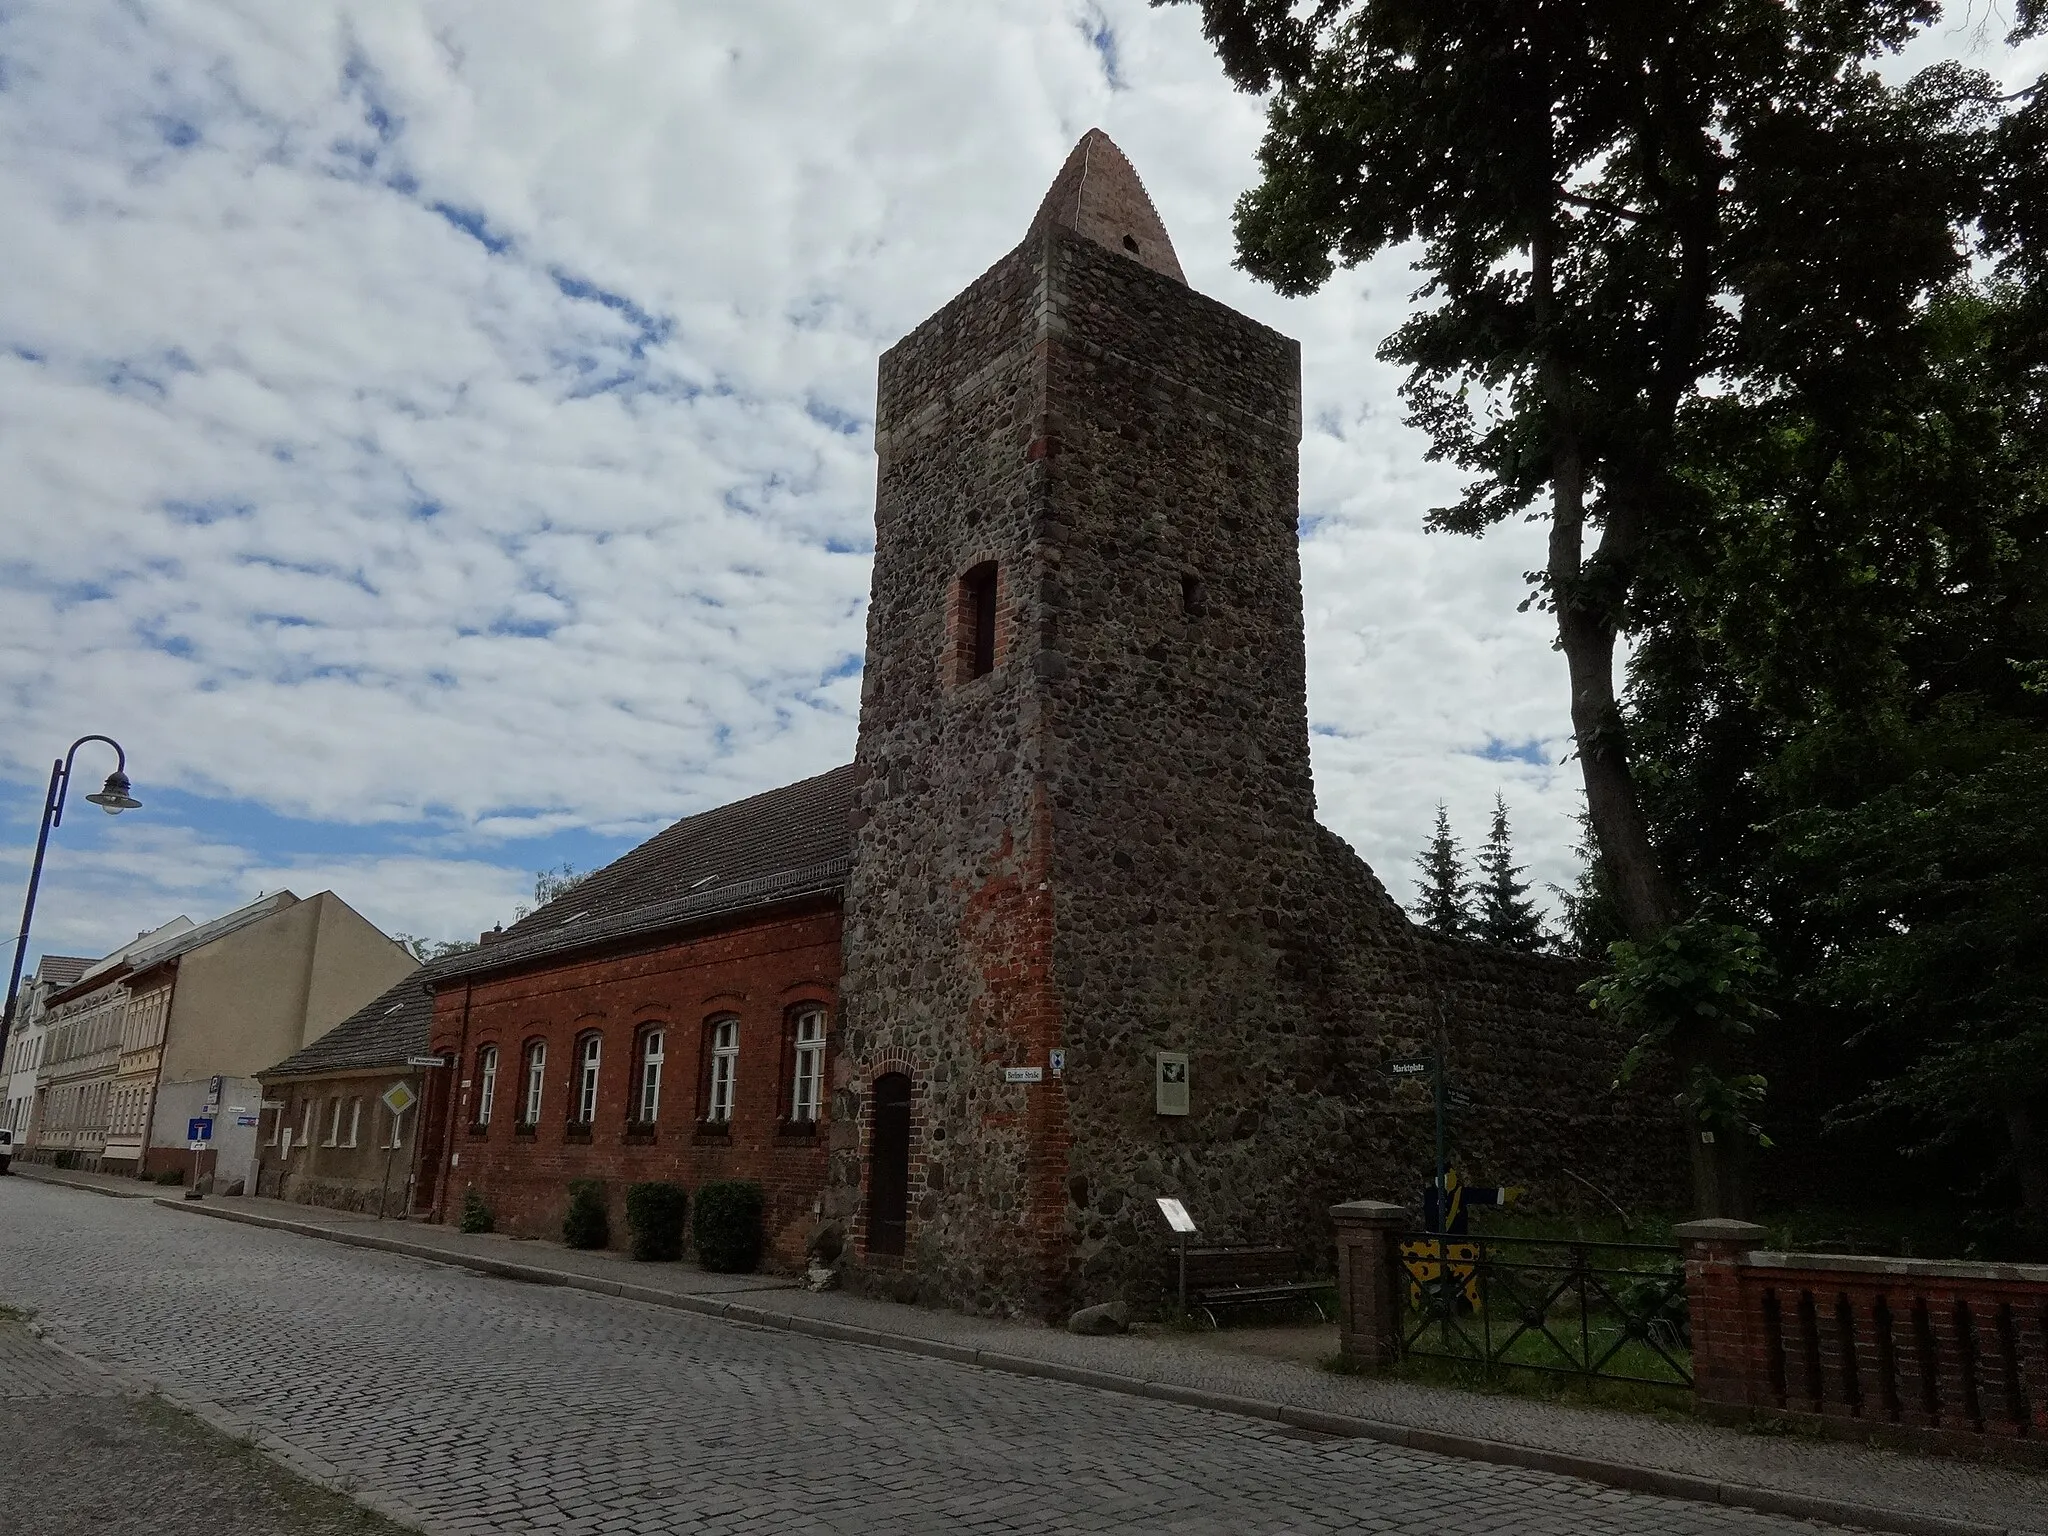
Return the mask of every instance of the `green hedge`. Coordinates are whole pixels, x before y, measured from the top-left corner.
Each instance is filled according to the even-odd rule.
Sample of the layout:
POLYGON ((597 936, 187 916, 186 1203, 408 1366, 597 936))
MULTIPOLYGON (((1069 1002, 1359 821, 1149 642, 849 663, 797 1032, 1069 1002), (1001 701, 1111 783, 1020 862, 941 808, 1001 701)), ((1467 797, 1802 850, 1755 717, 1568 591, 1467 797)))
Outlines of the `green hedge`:
POLYGON ((706 1184, 697 1193, 694 1229, 698 1258, 705 1269, 717 1272, 750 1272, 758 1265, 762 1243, 763 1195, 760 1185, 741 1181, 723 1181, 706 1184))
POLYGON ((465 1190, 457 1228, 463 1233, 491 1233, 494 1229, 494 1219, 491 1210, 473 1186, 465 1190))
POLYGON ((630 1234, 632 1258, 645 1261, 673 1261, 681 1258, 688 1205, 688 1193, 678 1184, 660 1181, 632 1183, 627 1189, 625 1213, 630 1234))
POLYGON ((563 1226, 563 1242, 574 1249, 602 1249, 608 1245, 609 1231, 603 1183, 595 1180, 576 1180, 569 1183, 569 1203, 563 1226))

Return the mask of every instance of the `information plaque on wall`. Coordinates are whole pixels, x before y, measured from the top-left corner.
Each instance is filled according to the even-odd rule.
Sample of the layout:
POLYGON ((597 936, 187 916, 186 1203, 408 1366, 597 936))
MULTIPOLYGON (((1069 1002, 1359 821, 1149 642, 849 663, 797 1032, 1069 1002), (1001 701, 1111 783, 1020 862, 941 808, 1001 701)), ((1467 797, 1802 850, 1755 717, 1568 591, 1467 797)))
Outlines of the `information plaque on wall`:
POLYGON ((1189 1059, 1188 1053, 1161 1051, 1156 1058, 1155 1105, 1159 1115, 1188 1115, 1190 1102, 1189 1059))

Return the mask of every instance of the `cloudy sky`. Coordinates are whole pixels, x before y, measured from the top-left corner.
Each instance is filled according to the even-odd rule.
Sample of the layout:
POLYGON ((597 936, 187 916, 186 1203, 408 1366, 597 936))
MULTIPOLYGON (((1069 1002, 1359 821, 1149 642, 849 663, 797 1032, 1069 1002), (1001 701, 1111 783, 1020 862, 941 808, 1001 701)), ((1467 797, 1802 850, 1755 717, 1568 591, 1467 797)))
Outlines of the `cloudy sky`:
MULTIPOLYGON (((1541 616, 1516 613, 1540 530, 1519 526, 1480 542, 1422 534, 1421 513, 1453 486, 1400 421, 1395 374, 1372 359, 1413 285, 1400 258, 1347 274, 1311 300, 1280 300, 1230 268, 1229 206, 1252 177, 1261 108, 1227 88, 1188 8, 1152 11, 1137 0, 578 0, 0 0, 0 816, 0 904, 18 900, 50 758, 84 731, 119 737, 145 808, 113 822, 78 801, 57 835, 32 948, 96 954, 182 911, 199 920, 270 889, 334 889, 387 929, 454 937, 507 917, 540 866, 599 864, 675 817, 836 765, 852 756, 871 540, 875 357, 1015 243, 1072 141, 1103 126, 1144 175, 1193 285, 1303 340, 1307 413, 1302 516, 1312 714, 1321 812, 1400 892, 1439 797, 1470 837, 1501 790, 1535 880, 1568 881, 1577 792, 1565 741, 1564 676, 1541 616)), ((1961 29, 1928 44, 2018 72, 1992 39, 1961 29)), ((87 747, 75 794, 112 767, 87 747)))

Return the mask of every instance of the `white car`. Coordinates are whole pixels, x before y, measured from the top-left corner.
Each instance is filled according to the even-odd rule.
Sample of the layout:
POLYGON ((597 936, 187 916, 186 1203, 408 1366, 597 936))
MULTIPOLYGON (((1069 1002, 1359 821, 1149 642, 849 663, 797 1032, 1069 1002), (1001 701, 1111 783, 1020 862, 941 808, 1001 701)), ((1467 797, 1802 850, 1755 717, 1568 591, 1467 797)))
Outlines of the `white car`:
POLYGON ((13 1150, 13 1131, 0 1127, 0 1175, 8 1174, 13 1150))

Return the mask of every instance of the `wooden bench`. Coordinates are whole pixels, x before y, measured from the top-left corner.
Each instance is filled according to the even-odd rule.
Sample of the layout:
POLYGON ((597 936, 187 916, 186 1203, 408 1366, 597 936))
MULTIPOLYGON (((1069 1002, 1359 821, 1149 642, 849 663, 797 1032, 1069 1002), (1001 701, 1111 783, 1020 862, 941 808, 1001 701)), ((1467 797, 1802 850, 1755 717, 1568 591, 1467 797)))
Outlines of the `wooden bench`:
POLYGON ((1203 1312, 1216 1327, 1216 1309, 1297 1300, 1310 1302, 1324 1321, 1330 1320, 1318 1293, 1328 1288, 1330 1281, 1299 1281, 1297 1251, 1286 1246, 1238 1243, 1189 1246, 1186 1250, 1187 1299, 1191 1308, 1203 1312))

